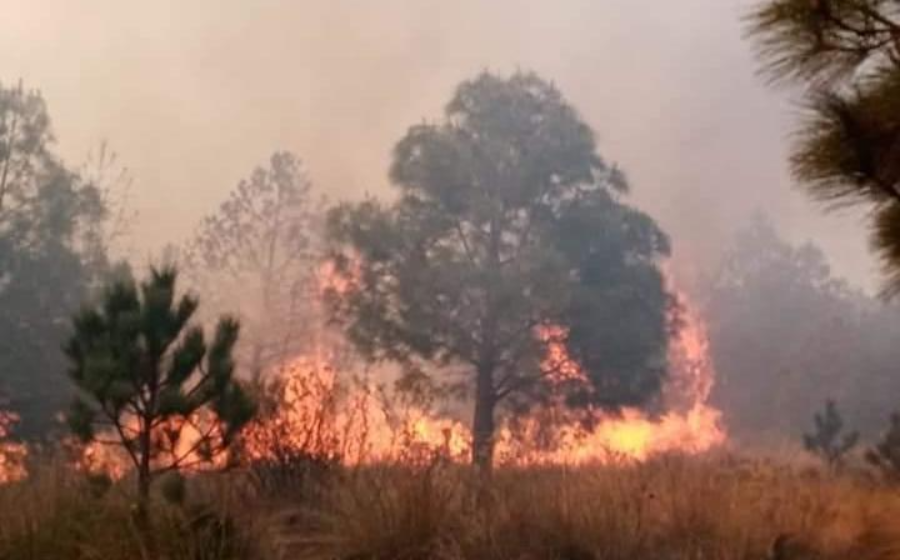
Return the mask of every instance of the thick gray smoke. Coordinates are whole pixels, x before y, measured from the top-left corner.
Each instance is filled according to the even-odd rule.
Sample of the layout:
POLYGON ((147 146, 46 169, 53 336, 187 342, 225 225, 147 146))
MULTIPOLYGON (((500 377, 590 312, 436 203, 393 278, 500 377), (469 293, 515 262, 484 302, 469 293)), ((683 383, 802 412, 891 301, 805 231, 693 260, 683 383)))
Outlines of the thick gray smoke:
POLYGON ((717 256, 722 239, 756 210, 764 210, 792 240, 812 238, 822 244, 839 273, 871 286, 873 263, 864 248, 865 233, 854 215, 824 216, 791 187, 785 168, 787 134, 796 112, 779 92, 768 91, 757 74, 751 46, 743 37, 740 19, 748 3, 735 0, 605 0, 462 0, 451 2, 432 0, 207 0, 136 3, 113 0, 5 0, 0 64, 5 82, 20 78, 44 92, 55 120, 61 151, 75 164, 102 139, 107 139, 135 174, 135 201, 141 216, 135 244, 148 251, 186 238, 202 215, 214 209, 236 182, 277 148, 294 151, 303 157, 317 187, 334 198, 384 192, 389 150, 408 125, 436 116, 458 82, 485 68, 500 71, 527 68, 555 81, 596 130, 604 157, 619 162, 632 180, 635 201, 658 218, 674 237, 677 255, 700 268, 717 256))

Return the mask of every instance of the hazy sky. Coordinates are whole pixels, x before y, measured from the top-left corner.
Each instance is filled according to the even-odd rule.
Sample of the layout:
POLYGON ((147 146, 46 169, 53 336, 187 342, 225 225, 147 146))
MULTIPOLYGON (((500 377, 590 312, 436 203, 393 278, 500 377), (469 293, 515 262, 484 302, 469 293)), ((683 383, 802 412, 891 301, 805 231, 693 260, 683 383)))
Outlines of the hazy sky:
POLYGON ((861 218, 850 214, 825 216, 792 187, 784 167, 789 129, 796 114, 784 91, 768 90, 757 75, 751 47, 743 38, 740 19, 748 0, 253 0, 0 0, 3 16, 0 38, 0 79, 42 89, 49 104, 62 154, 73 164, 105 138, 136 177, 134 199, 141 216, 135 231, 140 247, 151 249, 186 238, 203 215, 215 208, 237 181, 279 148, 300 154, 317 188, 335 198, 385 192, 389 151, 410 124, 437 117, 456 84, 482 70, 531 69, 556 82, 597 132, 601 154, 623 167, 633 183, 633 201, 656 216, 672 235, 679 260, 705 266, 717 252, 725 236, 757 209, 766 211, 792 240, 814 239, 825 248, 839 272, 868 283, 875 264, 867 252, 861 218))

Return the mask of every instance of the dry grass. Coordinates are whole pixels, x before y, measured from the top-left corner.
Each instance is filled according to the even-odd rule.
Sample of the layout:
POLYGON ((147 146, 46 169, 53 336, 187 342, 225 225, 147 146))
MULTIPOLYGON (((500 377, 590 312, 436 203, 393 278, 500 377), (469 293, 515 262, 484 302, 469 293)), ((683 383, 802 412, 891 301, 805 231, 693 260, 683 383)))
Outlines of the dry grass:
POLYGON ((322 503, 294 516, 292 525, 280 528, 291 544, 284 549, 284 558, 345 559, 592 559, 615 560, 762 559, 772 557, 775 541, 781 558, 900 559, 900 493, 861 477, 836 477, 763 463, 722 459, 687 459, 667 458, 642 465, 594 468, 505 470, 497 473, 489 486, 482 486, 464 469, 453 466, 435 466, 415 471, 384 467, 357 470, 332 483, 322 503))
POLYGON ((666 458, 637 466, 500 470, 485 484, 463 467, 439 462, 423 467, 385 465, 339 471, 319 480, 317 492, 256 493, 245 475, 237 473, 194 481, 185 506, 157 505, 153 511, 154 526, 151 543, 133 525, 128 496, 115 487, 102 493, 86 481, 57 468, 46 468, 25 483, 0 488, 0 559, 101 559, 138 558, 195 559, 436 559, 685 560, 840 559, 881 560, 900 559, 900 493, 862 476, 835 476, 763 462, 711 459, 666 458))

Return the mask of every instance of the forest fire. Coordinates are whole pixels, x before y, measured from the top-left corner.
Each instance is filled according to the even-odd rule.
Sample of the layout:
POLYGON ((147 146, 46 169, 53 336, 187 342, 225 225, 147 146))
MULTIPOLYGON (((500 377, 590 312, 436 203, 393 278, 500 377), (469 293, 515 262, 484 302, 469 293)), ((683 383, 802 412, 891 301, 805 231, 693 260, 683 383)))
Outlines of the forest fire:
POLYGON ((432 414, 423 407, 389 396, 380 386, 358 379, 344 385, 325 355, 318 354, 312 357, 300 357, 281 367, 282 384, 278 393, 278 406, 274 411, 249 427, 244 435, 245 449, 250 460, 268 460, 300 455, 340 459, 348 465, 396 459, 413 461, 428 458, 437 453, 455 459, 462 459, 469 453, 469 435, 460 422, 432 414))
MULTIPOLYGON (((272 408, 244 431, 240 453, 246 461, 277 460, 299 455, 330 458, 352 465, 382 461, 426 462, 438 457, 458 462, 469 460, 472 437, 468 427, 453 415, 434 412, 431 400, 418 400, 393 392, 367 378, 345 379, 337 370, 338 358, 320 349, 280 365, 275 375, 277 389, 272 408)), ((654 415, 637 408, 626 408, 615 414, 591 408, 569 408, 561 394, 552 395, 546 403, 500 424, 495 443, 497 463, 514 466, 562 464, 573 465, 641 460, 664 453, 702 453, 724 443, 726 436, 719 411, 708 402, 715 377, 704 320, 686 297, 678 293, 678 312, 669 317, 674 335, 667 350, 670 372, 661 397, 661 413, 654 415)), ((552 388, 565 383, 589 382, 579 364, 569 356, 566 346, 567 330, 557 325, 545 325, 534 333, 546 346, 541 366, 552 388)), ((121 448, 96 442, 83 448, 77 462, 84 471, 104 473, 118 480, 132 468, 121 448)), ((0 483, 23 477, 25 447, 7 442, 0 450, 0 483)), ((173 456, 188 454, 197 439, 193 425, 185 425, 181 436, 172 449, 173 456)), ((5 416, 0 419, 0 441, 14 419, 5 416)), ((220 455, 211 464, 222 465, 229 459, 220 455)), ((188 463, 205 463, 188 457, 188 463)), ((166 437, 161 428, 158 439, 166 437)))
MULTIPOLYGON (((511 465, 603 463, 616 460, 643 460, 654 455, 672 452, 701 453, 723 443, 726 438, 719 411, 710 405, 709 398, 715 375, 703 320, 684 295, 679 295, 678 315, 669 318, 679 326, 669 348, 670 375, 662 392, 662 413, 656 416, 636 408, 626 408, 616 415, 592 409, 573 409, 565 405, 561 396, 503 424, 496 437, 497 462, 511 465)), ((251 427, 246 436, 248 449, 257 460, 291 451, 338 458, 349 464, 387 460, 417 460, 438 455, 462 462, 470 455, 471 435, 467 427, 457 419, 435 413, 421 403, 413 404, 373 383, 359 380, 344 385, 327 355, 320 353, 294 359, 282 368, 283 384, 281 395, 283 403, 275 413, 251 427)), ((569 357, 565 344, 566 330, 550 324, 539 329, 535 335, 546 344, 546 354, 541 365, 551 383, 587 381, 579 365, 569 357)))
MULTIPOLYGON (((618 415, 595 410, 572 410, 565 407, 560 398, 536 416, 517 422, 514 430, 506 427, 499 443, 500 455, 517 464, 544 464, 549 463, 580 464, 621 460, 643 460, 654 455, 675 452, 693 454, 705 452, 725 442, 726 436, 720 412, 708 402, 716 374, 709 353, 709 342, 703 320, 684 294, 677 292, 678 314, 670 317, 675 335, 669 345, 668 359, 670 372, 662 394, 663 414, 655 417, 638 408, 625 408, 618 415), (546 440, 547 420, 552 427, 551 445, 529 449, 529 442, 546 440)), ((547 355, 542 366, 558 380, 586 379, 578 364, 568 357, 564 342, 566 331, 556 325, 542 329, 540 336, 547 344, 547 355)))
MULTIPOLYGON (((224 467, 228 459, 227 454, 213 452, 220 445, 215 437, 209 437, 217 431, 215 426, 203 416, 197 415, 189 418, 177 417, 168 419, 157 427, 152 436, 154 455, 152 470, 162 472, 172 470, 196 471, 224 467)), ((75 453, 74 464, 82 472, 105 475, 114 480, 118 480, 126 476, 134 467, 133 460, 115 437, 115 433, 111 432, 85 445, 74 443, 75 453)), ((123 432, 129 434, 137 433, 139 425, 137 418, 131 417, 122 425, 123 432)))
POLYGON ((26 475, 25 463, 28 453, 27 446, 9 439, 11 428, 18 421, 18 417, 13 413, 0 411, 0 484, 6 483, 18 480, 22 478, 26 475))

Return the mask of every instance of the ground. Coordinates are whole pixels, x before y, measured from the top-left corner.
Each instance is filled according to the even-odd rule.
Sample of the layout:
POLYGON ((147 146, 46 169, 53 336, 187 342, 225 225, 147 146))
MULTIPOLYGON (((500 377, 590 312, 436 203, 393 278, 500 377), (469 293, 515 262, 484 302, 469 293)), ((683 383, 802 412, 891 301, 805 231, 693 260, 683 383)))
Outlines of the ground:
POLYGON ((182 503, 164 499, 165 483, 158 484, 149 529, 136 523, 128 478, 109 486, 58 465, 43 465, 26 480, 0 488, 0 559, 131 559, 135 558, 198 559, 518 559, 616 560, 761 559, 891 559, 900 552, 900 492, 866 472, 833 473, 791 464, 721 457, 665 457, 642 464, 563 468, 499 469, 488 482, 461 465, 437 461, 419 465, 373 465, 351 468, 308 462, 190 477, 182 503))

